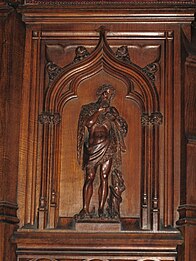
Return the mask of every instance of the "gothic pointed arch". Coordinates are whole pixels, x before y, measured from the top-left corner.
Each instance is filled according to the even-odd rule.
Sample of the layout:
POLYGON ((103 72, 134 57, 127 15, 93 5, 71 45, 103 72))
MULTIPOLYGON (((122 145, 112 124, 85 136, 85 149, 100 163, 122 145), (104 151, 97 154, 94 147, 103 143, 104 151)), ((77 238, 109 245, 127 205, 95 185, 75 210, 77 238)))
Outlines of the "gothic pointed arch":
POLYGON ((79 62, 74 62, 62 69, 56 78, 49 87, 46 94, 45 105, 45 110, 58 111, 62 111, 64 104, 69 100, 77 97, 77 88, 81 82, 95 75, 102 70, 115 77, 123 81, 127 87, 127 97, 135 101, 138 105, 140 107, 141 113, 150 113, 155 111, 159 111, 159 101, 157 92, 153 82, 144 72, 141 68, 130 61, 123 59, 121 56, 114 54, 107 42, 105 28, 99 28, 100 38, 95 50, 90 54, 79 62), (134 91, 134 85, 138 85, 138 90, 134 91))
POLYGON ((159 100, 156 88, 152 79, 146 71, 137 65, 132 63, 126 46, 120 46, 114 54, 107 41, 105 28, 101 27, 99 30, 99 41, 95 49, 90 54, 84 46, 78 46, 76 50, 76 57, 72 63, 60 69, 54 69, 57 73, 54 78, 50 82, 45 96, 44 111, 40 116, 39 120, 43 125, 43 138, 44 142, 43 146, 42 155, 43 159, 42 164, 42 177, 43 181, 41 189, 39 213, 43 210, 45 214, 44 220, 48 220, 49 227, 55 227, 58 222, 58 214, 60 178, 59 173, 61 173, 61 159, 62 155, 60 138, 63 132, 61 124, 61 118, 65 107, 69 101, 78 98, 78 89, 82 84, 84 89, 86 84, 83 84, 86 80, 91 81, 92 78, 102 72, 122 82, 126 92, 125 98, 130 100, 137 104, 140 113, 141 123, 141 168, 140 202, 139 203, 141 210, 140 223, 142 229, 155 230, 159 230, 159 189, 158 191, 159 168, 157 159, 158 152, 159 126, 162 122, 162 115, 159 111, 159 100), (150 162, 155 162, 153 169, 150 162), (47 200, 48 195, 50 195, 50 199, 47 200))

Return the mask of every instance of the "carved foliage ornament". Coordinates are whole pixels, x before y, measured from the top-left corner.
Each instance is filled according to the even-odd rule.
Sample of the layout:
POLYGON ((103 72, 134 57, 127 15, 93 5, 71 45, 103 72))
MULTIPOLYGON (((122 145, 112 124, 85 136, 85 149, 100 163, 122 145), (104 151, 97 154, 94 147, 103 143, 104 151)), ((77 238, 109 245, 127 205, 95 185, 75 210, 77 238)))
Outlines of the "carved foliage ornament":
POLYGON ((48 73, 49 77, 49 81, 52 82, 58 75, 62 70, 62 68, 61 68, 52 62, 48 62, 46 66, 46 69, 48 73))
POLYGON ((90 54, 84 46, 78 46, 75 51, 75 57, 73 62, 76 63, 82 60, 90 55, 90 54))
POLYGON ((127 63, 131 63, 130 56, 129 57, 128 47, 126 46, 122 46, 118 48, 115 54, 115 56, 117 59, 127 63))
POLYGON ((163 115, 159 112, 153 112, 155 113, 151 113, 149 116, 147 113, 143 113, 143 115, 141 117, 141 122, 142 126, 158 125, 161 125, 163 121, 163 115))
MULTIPOLYGON (((132 63, 129 55, 128 47, 126 46, 122 46, 118 48, 115 54, 115 57, 119 60, 124 62, 127 63, 131 64, 132 63)), ((143 68, 140 69, 148 76, 151 81, 155 81, 155 73, 156 73, 158 69, 156 64, 154 63, 150 64, 149 64, 143 68)))
MULTIPOLYGON (((114 55, 116 59, 125 63, 132 64, 133 64, 130 58, 129 53, 128 47, 126 46, 120 46, 116 51, 114 55)), ((63 68, 60 67, 51 61, 49 61, 46 66, 46 69, 48 73, 49 77, 49 84, 62 72, 63 68)), ((136 66, 141 69, 142 72, 147 75, 147 76, 153 83, 155 80, 155 73, 157 72, 158 68, 156 63, 152 63, 150 64, 149 64, 143 68, 141 68, 136 64, 134 64, 136 66)), ((81 61, 87 57, 91 55, 90 54, 87 49, 83 46, 78 46, 75 50, 75 56, 73 61, 72 64, 77 63, 81 61)), ((100 34, 104 32, 105 32, 105 28, 100 27, 100 34)))
MULTIPOLYGON (((51 61, 49 61, 46 65, 46 69, 48 73, 49 79, 49 83, 51 84, 54 79, 62 72, 63 68, 60 67, 51 61)), ((81 61, 85 58, 89 56, 90 54, 84 46, 78 46, 75 51, 75 57, 73 61, 73 63, 76 63, 81 61)))
POLYGON ((153 64, 150 64, 143 68, 142 71, 153 81, 155 81, 155 73, 156 73, 158 69, 156 64, 155 63, 151 63, 153 64))

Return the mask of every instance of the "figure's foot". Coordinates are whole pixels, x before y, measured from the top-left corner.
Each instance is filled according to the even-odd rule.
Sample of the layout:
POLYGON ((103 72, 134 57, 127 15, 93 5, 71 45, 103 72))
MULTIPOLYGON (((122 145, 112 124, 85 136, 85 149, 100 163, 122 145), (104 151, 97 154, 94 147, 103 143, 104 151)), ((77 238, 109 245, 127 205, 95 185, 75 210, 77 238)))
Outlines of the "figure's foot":
POLYGON ((82 209, 77 216, 77 218, 82 219, 89 217, 90 217, 90 214, 87 210, 83 209, 82 209))
POLYGON ((102 209, 98 209, 98 215, 100 218, 104 216, 104 210, 102 209))

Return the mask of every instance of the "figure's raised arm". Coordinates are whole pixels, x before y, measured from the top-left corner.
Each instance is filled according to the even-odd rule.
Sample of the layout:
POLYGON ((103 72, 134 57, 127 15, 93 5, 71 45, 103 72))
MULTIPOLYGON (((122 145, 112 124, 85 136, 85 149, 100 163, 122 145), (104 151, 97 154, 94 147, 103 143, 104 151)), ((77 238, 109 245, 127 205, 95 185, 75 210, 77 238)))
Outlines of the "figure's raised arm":
POLYGON ((87 128, 91 128, 97 121, 100 114, 105 113, 106 109, 106 108, 101 107, 97 109, 91 116, 87 117, 85 121, 85 125, 87 128))

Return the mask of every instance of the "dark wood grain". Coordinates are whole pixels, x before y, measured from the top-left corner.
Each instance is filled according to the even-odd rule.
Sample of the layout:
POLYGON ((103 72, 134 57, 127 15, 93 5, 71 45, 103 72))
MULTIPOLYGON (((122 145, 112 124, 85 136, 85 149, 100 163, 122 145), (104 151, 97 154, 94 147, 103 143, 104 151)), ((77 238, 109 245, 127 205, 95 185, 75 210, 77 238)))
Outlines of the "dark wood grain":
POLYGON ((1 8, 0 17, 0 30, 1 60, 0 81, 1 85, 0 104, 0 180, 1 178, 0 187, 0 260, 16 260, 15 246, 11 244, 10 239, 13 233, 16 229, 19 221, 17 214, 18 205, 17 198, 17 192, 19 152, 19 139, 20 117, 21 92, 22 92, 21 84, 22 84, 24 41, 24 28, 18 14, 10 7, 5 6, 1 8))
POLYGON ((187 39, 184 39, 184 42, 187 54, 185 65, 184 97, 184 133, 183 138, 185 149, 183 156, 184 170, 181 174, 181 190, 182 192, 180 205, 178 209, 179 213, 179 219, 177 223, 182 231, 185 238, 185 242, 188 242, 184 246, 182 250, 182 260, 194 260, 194 256, 196 255, 195 241, 195 234, 196 200, 195 194, 196 180, 196 166, 195 162, 196 156, 196 112, 195 114, 196 106, 196 95, 195 90, 196 88, 194 79, 196 75, 196 56, 195 41, 196 33, 195 24, 193 24, 192 29, 192 41, 187 43, 187 39), (190 248, 187 248, 189 244, 190 248))
MULTIPOLYGON (((191 24, 194 20, 195 1, 125 1, 117 1, 52 1, 8 1, 9 5, 0 0, 0 5, 1 87, 0 106, 1 110, 0 171, 2 178, 0 185, 0 260, 9 261, 30 261, 100 260, 171 261, 194 261, 195 251, 195 212, 196 208, 195 187, 195 151, 196 124, 195 79, 196 71, 195 31, 193 23, 191 40, 191 24), (122 173, 126 189, 122 194, 120 218, 118 225, 112 224, 106 228, 108 220, 90 220, 90 225, 83 225, 90 231, 78 231, 74 216, 82 207, 82 191, 84 180, 84 174, 77 162, 77 127, 81 106, 97 100, 96 92, 98 87, 106 83, 110 84, 116 89, 116 95, 112 103, 129 125, 125 142, 127 149, 122 158, 122 173)), ((98 175, 95 179, 92 206, 98 204, 97 190, 99 185, 98 175)))

